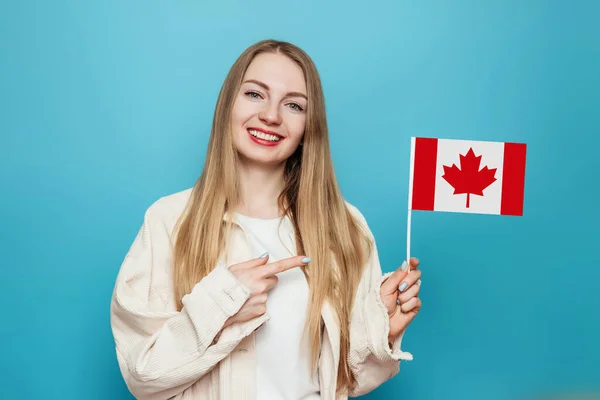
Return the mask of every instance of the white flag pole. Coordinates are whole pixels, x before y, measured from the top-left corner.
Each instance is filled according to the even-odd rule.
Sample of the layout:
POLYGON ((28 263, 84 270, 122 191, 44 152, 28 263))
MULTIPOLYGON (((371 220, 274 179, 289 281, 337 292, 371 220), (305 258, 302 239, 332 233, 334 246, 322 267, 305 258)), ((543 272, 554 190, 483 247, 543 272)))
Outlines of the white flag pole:
POLYGON ((409 168, 409 175, 408 198, 408 203, 407 226, 407 256, 406 260, 407 264, 407 272, 410 272, 410 268, 411 240, 411 215, 412 203, 413 181, 414 166, 415 150, 415 137, 411 137, 410 161, 409 168))

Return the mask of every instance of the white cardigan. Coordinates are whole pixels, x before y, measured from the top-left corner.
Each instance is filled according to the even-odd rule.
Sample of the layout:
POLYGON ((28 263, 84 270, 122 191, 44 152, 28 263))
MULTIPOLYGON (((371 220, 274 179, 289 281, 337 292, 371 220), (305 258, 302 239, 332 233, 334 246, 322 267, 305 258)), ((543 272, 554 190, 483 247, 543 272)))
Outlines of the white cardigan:
MULTIPOLYGON (((173 297, 172 282, 172 250, 174 225, 186 206, 192 189, 188 189, 159 199, 145 213, 143 225, 124 260, 117 278, 111 304, 111 324, 115 342, 117 359, 124 379, 131 393, 138 399, 185 399, 256 400, 255 385, 255 354, 254 331, 269 318, 268 314, 241 324, 234 324, 221 330, 227 319, 238 311, 251 294, 225 267, 252 258, 241 228, 233 231, 232 237, 235 242, 225 260, 221 262, 183 298, 183 309, 178 313, 173 297), (213 343, 217 333, 222 330, 219 339, 213 343)), ((322 316, 325 326, 319 363, 319 382, 322 400, 340 400, 368 393, 398 373, 400 360, 412 360, 412 354, 400 350, 403 334, 398 338, 390 349, 388 342, 389 320, 379 292, 380 285, 389 274, 383 275, 375 245, 357 292, 351 318, 351 343, 349 362, 358 383, 355 391, 335 397, 340 347, 340 332, 333 310, 327 302, 323 307, 322 316)), ((368 228, 362 214, 353 206, 346 203, 353 216, 368 228)), ((287 247, 295 251, 294 235, 289 234, 287 247)))

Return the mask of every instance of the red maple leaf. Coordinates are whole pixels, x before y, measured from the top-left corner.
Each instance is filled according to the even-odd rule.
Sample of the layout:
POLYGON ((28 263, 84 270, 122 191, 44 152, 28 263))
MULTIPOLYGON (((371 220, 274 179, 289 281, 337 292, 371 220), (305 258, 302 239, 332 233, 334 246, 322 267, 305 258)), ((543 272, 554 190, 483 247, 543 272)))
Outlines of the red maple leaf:
POLYGON ((451 168, 443 164, 444 172, 443 178, 454 188, 454 194, 467 194, 466 207, 470 208, 470 194, 483 196, 483 190, 496 181, 495 174, 497 168, 489 169, 486 165, 483 169, 479 170, 482 155, 476 156, 471 147, 465 156, 460 153, 460 160, 461 170, 454 163, 451 168))

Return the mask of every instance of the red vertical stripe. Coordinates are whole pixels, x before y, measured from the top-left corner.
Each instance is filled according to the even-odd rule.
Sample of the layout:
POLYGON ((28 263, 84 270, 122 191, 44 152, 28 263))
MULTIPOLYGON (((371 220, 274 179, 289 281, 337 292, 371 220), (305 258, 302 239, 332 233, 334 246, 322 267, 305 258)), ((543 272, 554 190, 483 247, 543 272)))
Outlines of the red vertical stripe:
POLYGON ((412 204, 412 210, 424 210, 433 211, 434 209, 436 170, 438 144, 438 140, 434 138, 415 138, 413 181, 412 204))
POLYGON ((501 209, 500 212, 503 215, 523 216, 524 193, 526 154, 526 145, 517 143, 505 143, 504 148, 504 156, 503 165, 501 209))

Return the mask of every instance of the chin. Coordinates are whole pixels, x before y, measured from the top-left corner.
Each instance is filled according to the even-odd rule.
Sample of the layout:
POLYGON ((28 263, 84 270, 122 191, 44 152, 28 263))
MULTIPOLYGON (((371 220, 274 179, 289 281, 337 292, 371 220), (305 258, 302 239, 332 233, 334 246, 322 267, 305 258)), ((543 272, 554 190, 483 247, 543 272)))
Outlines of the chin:
POLYGON ((246 164, 258 165, 267 166, 277 166, 281 164, 286 162, 287 157, 277 156, 265 154, 259 151, 254 151, 247 149, 242 150, 238 150, 241 158, 246 164))

